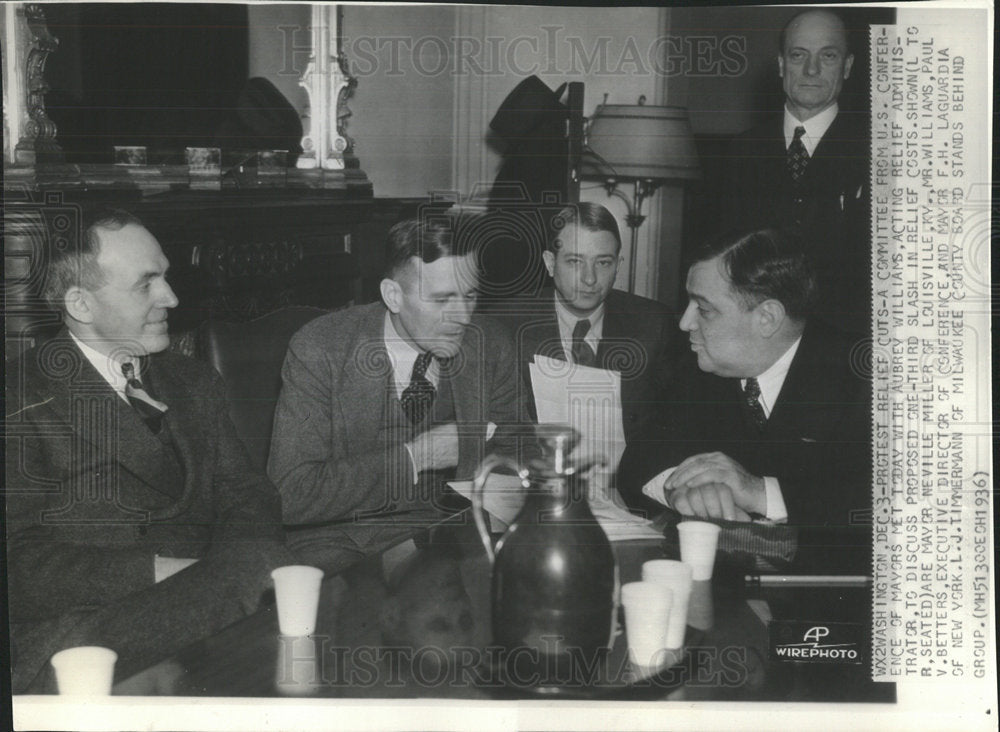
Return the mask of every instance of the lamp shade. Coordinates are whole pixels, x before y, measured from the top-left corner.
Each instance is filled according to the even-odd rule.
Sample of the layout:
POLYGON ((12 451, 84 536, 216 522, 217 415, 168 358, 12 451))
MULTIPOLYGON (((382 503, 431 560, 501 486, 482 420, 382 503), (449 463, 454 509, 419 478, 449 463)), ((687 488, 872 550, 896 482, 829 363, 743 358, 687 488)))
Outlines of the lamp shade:
POLYGON ((591 177, 626 179, 671 180, 699 179, 701 174, 695 144, 686 109, 681 107, 634 105, 600 105, 595 111, 588 129, 588 145, 582 160, 582 176, 591 177))

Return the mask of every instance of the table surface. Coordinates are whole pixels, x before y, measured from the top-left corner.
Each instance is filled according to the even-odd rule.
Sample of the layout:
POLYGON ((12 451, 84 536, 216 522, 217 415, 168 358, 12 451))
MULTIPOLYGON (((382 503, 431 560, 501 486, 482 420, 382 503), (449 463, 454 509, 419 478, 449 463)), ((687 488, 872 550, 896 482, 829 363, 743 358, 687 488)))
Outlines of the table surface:
MULTIPOLYGON (((117 681, 113 694, 226 697, 447 698, 473 699, 537 698, 537 692, 511 687, 497 667, 490 636, 490 564, 467 511, 323 583, 315 635, 306 639, 280 636, 273 604, 129 678, 117 681)), ((596 665, 586 668, 586 682, 557 689, 557 696, 626 700, 895 701, 895 684, 873 684, 866 664, 814 664, 777 661, 769 657, 767 617, 824 623, 851 622, 870 628, 870 589, 862 587, 747 588, 742 572, 719 559, 712 582, 694 582, 684 651, 655 673, 633 667, 628 659, 623 612, 613 647, 596 665)), ((613 543, 621 584, 639 579, 642 562, 655 558, 676 558, 668 541, 645 540, 613 543)))

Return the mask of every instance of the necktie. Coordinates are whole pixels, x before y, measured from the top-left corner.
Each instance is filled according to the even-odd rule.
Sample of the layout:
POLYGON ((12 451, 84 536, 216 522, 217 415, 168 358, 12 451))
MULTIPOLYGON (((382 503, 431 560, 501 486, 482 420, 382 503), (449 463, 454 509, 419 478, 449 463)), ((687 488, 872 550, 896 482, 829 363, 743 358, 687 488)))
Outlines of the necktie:
POLYGON ((401 405, 409 420, 412 425, 418 425, 424 420, 433 402, 435 394, 435 387, 425 376, 433 357, 430 352, 424 352, 419 355, 414 364, 409 385, 403 392, 401 398, 401 405))
POLYGON ((140 415, 154 433, 159 432, 163 415, 168 409, 167 405, 157 400, 147 392, 142 383, 135 374, 135 366, 130 362, 122 363, 121 370, 126 379, 125 394, 130 404, 140 415))
POLYGON ((575 325, 572 338, 572 356, 575 363, 584 366, 594 366, 596 361, 596 355, 590 345, 586 343, 584 339, 586 335, 590 330, 591 324, 588 319, 580 319, 575 325))
POLYGON ((805 127, 799 126, 794 129, 794 136, 792 141, 788 148, 787 155, 787 168, 792 181, 797 183, 804 174, 806 168, 809 161, 809 155, 801 139, 805 132, 805 127))
POLYGON ((760 393, 760 388, 756 378, 752 377, 747 378, 743 392, 745 404, 749 411, 751 418, 757 429, 762 431, 766 425, 767 419, 762 406, 759 401, 760 393))

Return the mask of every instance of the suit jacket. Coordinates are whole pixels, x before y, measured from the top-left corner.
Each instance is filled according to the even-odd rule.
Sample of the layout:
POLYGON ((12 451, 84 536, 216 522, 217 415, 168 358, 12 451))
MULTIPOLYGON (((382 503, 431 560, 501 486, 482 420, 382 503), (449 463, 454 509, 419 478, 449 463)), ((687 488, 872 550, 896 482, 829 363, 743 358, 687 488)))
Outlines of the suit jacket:
MULTIPOLYGON (((602 336, 596 355, 598 367, 621 371, 623 425, 627 444, 642 435, 658 410, 670 376, 669 353, 677 331, 677 323, 665 306, 655 301, 613 289, 606 300, 602 336)), ((514 334, 523 383, 528 393, 528 400, 534 418, 533 400, 530 396, 529 364, 536 353, 560 360, 567 360, 560 336, 554 299, 556 294, 551 288, 543 291, 541 298, 514 298, 494 305, 495 313, 514 334)))
POLYGON ((663 470, 695 454, 718 451, 730 456, 754 475, 777 477, 788 514, 788 522, 800 528, 800 564, 817 564, 855 569, 862 568, 870 553, 871 475, 871 404, 870 383, 859 376, 853 364, 857 342, 817 322, 807 327, 765 428, 757 433, 741 404, 742 392, 739 379, 725 378, 699 371, 694 357, 683 359, 661 432, 627 450, 619 480, 632 505, 643 506, 640 487, 663 470))
POLYGON ((7 373, 6 472, 8 539, 8 572, 15 689, 43 689, 51 680, 39 673, 51 652, 73 645, 95 644, 111 647, 119 653, 118 671, 137 670, 253 611, 269 581, 268 570, 292 558, 284 546, 278 495, 264 476, 251 470, 229 418, 221 378, 207 365, 170 352, 150 356, 144 378, 169 407, 164 422, 174 441, 171 448, 152 433, 136 412, 104 380, 66 333, 25 353, 7 373), (154 584, 154 555, 200 559, 197 564, 160 583, 154 584))
POLYGON ((815 315, 828 324, 851 333, 869 333, 871 328, 871 304, 869 146, 868 115, 841 111, 818 144, 799 183, 794 185, 786 169, 786 151, 781 112, 735 139, 728 157, 728 173, 721 196, 723 214, 720 220, 725 228, 748 229, 763 226, 795 228, 800 231, 819 277, 820 299, 815 315))
MULTIPOLYGON (((386 532, 401 510, 430 508, 432 497, 414 490, 413 464, 404 445, 409 432, 392 427, 407 424, 392 380, 392 367, 384 342, 385 305, 374 303, 331 313, 309 323, 291 339, 282 372, 282 387, 276 410, 268 471, 281 493, 284 521, 294 529, 290 541, 299 553, 329 570, 382 547, 391 537, 386 532)), ((499 425, 491 447, 513 451, 514 432, 524 415, 520 400, 511 342, 498 323, 474 316, 449 371, 459 438, 458 479, 471 478, 484 456, 488 422, 499 425)))

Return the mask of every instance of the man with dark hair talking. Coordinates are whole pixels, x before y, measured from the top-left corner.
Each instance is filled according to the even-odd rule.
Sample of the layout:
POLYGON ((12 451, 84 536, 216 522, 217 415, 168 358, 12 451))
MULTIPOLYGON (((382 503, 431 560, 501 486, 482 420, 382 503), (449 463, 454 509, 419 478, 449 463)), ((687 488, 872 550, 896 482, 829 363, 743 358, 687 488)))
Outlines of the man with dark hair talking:
POLYGON ((633 501, 638 490, 684 515, 741 521, 764 520, 791 524, 799 529, 800 562, 825 562, 824 554, 846 552, 852 559, 832 562, 839 566, 854 564, 870 544, 864 525, 871 505, 870 408, 869 384, 853 369, 851 341, 809 317, 815 294, 815 280, 798 239, 777 230, 759 230, 743 235, 721 237, 698 251, 685 282, 690 301, 679 326, 688 334, 696 365, 689 358, 679 370, 662 435, 629 449, 625 459, 633 501))
POLYGON ((498 430, 491 446, 514 448, 510 431, 522 418, 512 342, 499 325, 473 314, 478 276, 475 254, 465 248, 466 221, 440 218, 403 221, 389 231, 385 277, 381 283, 382 301, 332 313, 308 324, 292 338, 282 372, 282 389, 276 409, 268 471, 281 492, 284 520, 290 527, 289 543, 305 562, 334 572, 413 533, 415 524, 431 519, 442 483, 448 475, 470 478, 486 453, 485 444, 498 430))
POLYGON ((117 651, 120 676, 139 670, 255 611, 270 583, 269 570, 294 560, 284 545, 278 494, 264 476, 253 471, 229 417, 220 376, 204 363, 168 351, 167 314, 179 303, 166 279, 169 264, 154 236, 130 212, 111 210, 94 213, 72 246, 50 248, 44 295, 62 314, 64 327, 56 337, 27 351, 8 371, 5 425, 8 569, 14 692, 54 691, 48 660, 54 652, 73 646, 100 645, 117 651))

